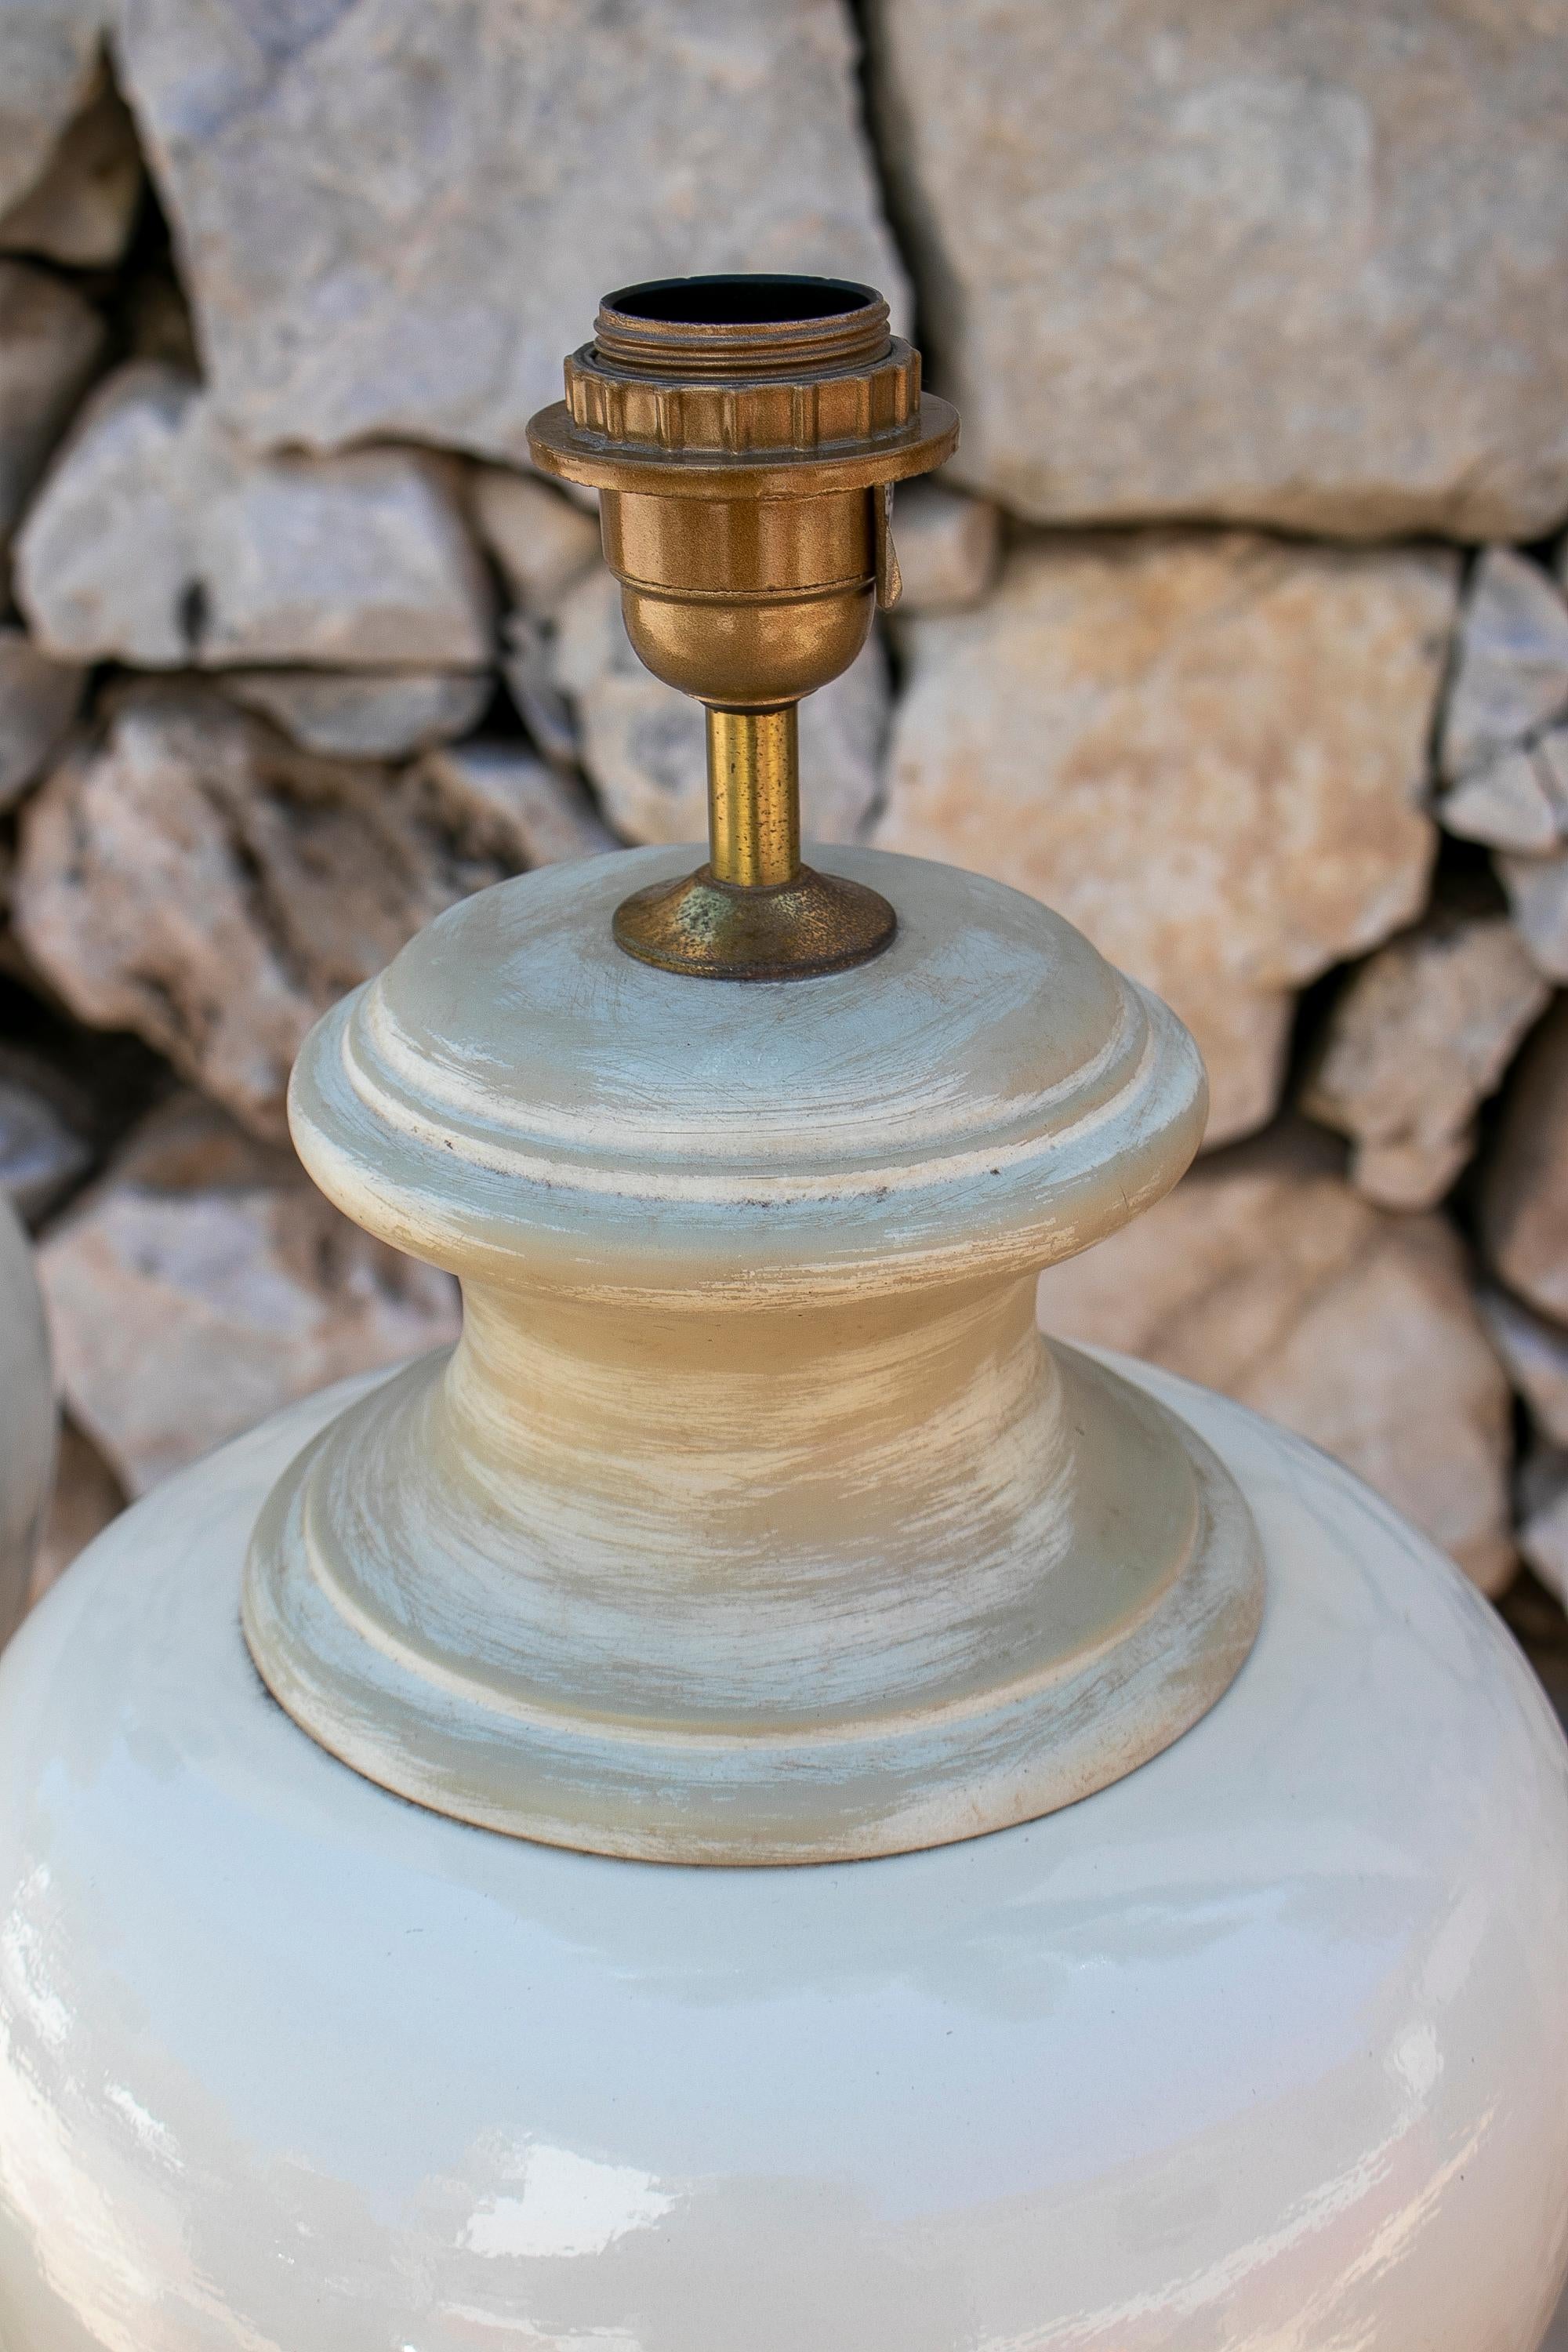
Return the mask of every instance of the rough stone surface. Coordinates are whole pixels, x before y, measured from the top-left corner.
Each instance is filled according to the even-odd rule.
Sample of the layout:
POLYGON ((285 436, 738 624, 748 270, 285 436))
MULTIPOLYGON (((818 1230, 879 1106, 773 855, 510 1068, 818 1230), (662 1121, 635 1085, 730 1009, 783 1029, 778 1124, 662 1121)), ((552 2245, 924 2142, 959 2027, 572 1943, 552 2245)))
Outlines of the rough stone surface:
POLYGON ((1206 516, 1366 536, 1433 530, 1468 539, 1538 538, 1568 512, 1568 313, 1558 298, 1568 258, 1568 177, 1561 171, 1566 0, 1415 9, 1391 0, 1306 0, 1194 9, 1184 0, 870 0, 880 138, 920 272, 934 379, 964 413, 958 476, 1040 521, 1206 516))
POLYGON ((1480 1294, 1479 1304, 1488 1332, 1517 1391, 1521 1394, 1539 1430, 1552 1444, 1568 1450, 1568 1329, 1531 1312, 1501 1290, 1487 1289, 1480 1294))
POLYGON ((1117 1346, 1205 1382, 1274 1417, 1342 1459, 1423 1528, 1487 1591, 1500 1590, 1515 1566, 1509 1529, 1510 1389, 1475 1311, 1458 1238, 1438 1215, 1390 1217, 1369 1205, 1340 1178, 1329 1140, 1289 1126, 1200 1164, 1168 1199, 1107 1242, 1046 1274, 1040 1285, 1041 1324, 1060 1337, 1117 1346))
POLYGON ((281 1136, 287 1073, 307 1028, 341 994, 385 964, 409 936, 449 903, 526 864, 530 834, 526 815, 439 755, 405 768, 321 761, 204 686, 173 682, 127 690, 113 706, 105 740, 70 757, 25 807, 14 919, 28 955, 79 1019, 100 1027, 133 1030, 259 1134, 281 1136))
POLYGON ((1546 1007, 1550 988, 1506 918, 1447 919, 1440 916, 1380 950, 1352 979, 1335 1003, 1301 1106, 1310 1115, 1352 1138, 1351 1180, 1367 1197, 1390 1209, 1415 1210, 1436 1205, 1475 1150, 1475 1110, 1496 1088, 1521 1037, 1546 1007))
POLYGON ((41 653, 22 630, 0 625, 0 813, 11 807, 40 772, 79 712, 88 675, 80 666, 56 662, 41 653))
MULTIPOLYGON (((1519 1533, 1519 1547, 1528 1567, 1563 1606, 1568 1609, 1568 1456, 1553 1449, 1550 1461, 1536 1464, 1535 1495, 1528 1498, 1519 1533)), ((1541 2352, 1550 2352, 1553 2344, 1568 2340, 1554 2330, 1546 2339, 1541 2352)))
POLYGON ((581 787, 515 743, 480 739, 433 751, 425 763, 424 774, 447 792, 455 810, 492 811, 499 835, 510 843, 520 866, 530 868, 615 849, 619 845, 603 824, 581 787))
POLYGON ((1455 784, 1436 803, 1438 820, 1449 834, 1516 853, 1542 855, 1568 838, 1568 728, 1555 728, 1527 745, 1518 745, 1498 754, 1455 784))
POLYGON ((1507 853, 1497 856, 1497 870, 1508 897, 1513 920, 1539 970, 1555 981, 1568 982, 1568 849, 1548 856, 1521 856, 1507 853))
POLYGON ((1418 805, 1426 746, 1454 602, 1454 565, 1438 553, 1313 550, 1236 534, 1030 540, 1012 551, 994 596, 973 613, 913 621, 903 633, 910 677, 896 716, 879 843, 974 868, 1036 893, 1076 922, 1116 962, 1163 993, 1193 1029, 1210 1068, 1213 1143, 1261 1126, 1277 1101, 1295 986, 1380 940, 1419 912, 1436 836, 1418 805))
POLYGON ((1440 770, 1446 777, 1459 778, 1526 738, 1568 710, 1568 604, 1546 572, 1512 548, 1488 548, 1478 561, 1461 616, 1456 663, 1445 712, 1440 748, 1440 770))
POLYGON ((898 489, 893 514, 893 538, 902 579, 900 615, 963 608, 978 602, 993 583, 1001 557, 1000 513, 991 501, 967 495, 933 480, 919 480, 898 489))
MULTIPOLYGON (((130 240, 140 207, 143 184, 142 160, 130 114, 106 79, 77 121, 68 129, 37 183, 0 218, 0 250, 36 255, 74 268, 108 268, 121 259, 130 240)), ((5 37, 0 32, 0 63, 4 59, 5 37)))
POLYGON ((518 608, 503 617, 500 667, 510 699, 540 753, 563 774, 573 776, 578 770, 578 736, 573 708, 561 686, 553 625, 518 608))
POLYGON ((54 1489, 44 1519, 29 1580, 27 1602, 30 1609, 36 1603, 86 1547, 122 1510, 128 1499, 122 1486, 98 1449, 68 1415, 64 1415, 59 1433, 54 1489))
POLYGON ((194 382, 168 365, 141 360, 121 370, 93 398, 34 507, 17 542, 17 596, 42 646, 65 658, 116 658, 154 667, 279 663, 324 667, 482 667, 491 657, 489 587, 461 519, 451 461, 411 449, 372 448, 327 458, 254 456, 234 440, 194 382))
POLYGON ((1483 1246, 1489 1265, 1510 1289, 1546 1315, 1568 1325, 1568 999, 1560 999, 1536 1031, 1516 1066, 1504 1096, 1500 1123, 1483 1173, 1479 1206, 1483 1246))
POLYGON ((525 457, 527 417, 560 394, 562 355, 587 339, 601 294, 636 279, 721 268, 822 271, 875 283, 902 300, 902 272, 882 221, 858 119, 855 43, 840 0, 791 0, 777 8, 715 7, 710 0, 633 0, 589 13, 565 0, 472 0, 461 9, 431 9, 425 0, 382 0, 379 5, 193 9, 186 0, 140 0, 120 32, 120 51, 163 197, 193 269, 195 299, 219 406, 253 441, 328 446, 372 435, 423 437, 514 461, 525 457))
POLYGON ((0 1187, 24 1222, 35 1225, 87 1171, 92 1156, 87 1139, 89 1118, 87 1106, 73 1099, 73 1092, 48 1064, 22 1049, 0 1045, 0 1187))
MULTIPOLYGON (((700 842, 707 833, 705 722, 700 706, 652 677, 634 654, 622 621, 619 590, 612 576, 599 570, 584 578, 563 605, 553 649, 557 680, 577 712, 583 763, 612 824, 627 840, 642 843, 700 842)), ((889 691, 885 654, 875 635, 847 672, 803 703, 800 719, 803 826, 806 837, 830 842, 855 839, 873 806, 879 786, 889 691)))
POLYGON ((72 287, 52 274, 22 262, 0 259, 0 553, 4 551, 36 484, 101 359, 107 331, 100 313, 72 287))
POLYGON ((479 467, 473 473, 470 494, 475 520, 486 547, 498 563, 513 602, 541 618, 553 613, 574 583, 601 559, 601 537, 596 520, 540 478, 492 467, 479 467))
POLYGON ((402 758, 466 733, 481 716, 495 688, 489 672, 264 671, 226 673, 217 681, 232 698, 268 718, 302 748, 328 755, 384 759, 402 758))
POLYGON ((153 1114, 100 1181, 52 1232, 38 1255, 61 1391, 73 1416, 133 1496, 226 1438, 330 1381, 400 1360, 456 1336, 457 1290, 449 1276, 402 1256, 353 1227, 310 1186, 290 1153, 257 1145, 208 1106, 183 1097, 153 1114))
POLYGON ((90 100, 100 79, 103 34, 112 12, 108 0, 7 0, 0 8, 0 212, 9 211, 46 173, 61 136, 90 100))

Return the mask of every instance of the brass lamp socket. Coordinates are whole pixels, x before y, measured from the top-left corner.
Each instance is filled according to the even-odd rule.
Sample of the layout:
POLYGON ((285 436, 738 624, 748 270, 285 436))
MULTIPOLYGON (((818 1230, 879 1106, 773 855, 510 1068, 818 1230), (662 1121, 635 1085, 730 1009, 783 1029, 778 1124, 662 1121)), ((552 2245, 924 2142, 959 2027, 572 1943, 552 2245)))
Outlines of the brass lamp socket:
POLYGON ((592 341, 565 362, 566 397, 531 420, 529 446, 541 470, 598 489, 605 556, 619 581, 628 636, 647 668, 709 707, 710 862, 693 877, 637 894, 616 912, 616 938, 641 960, 702 977, 779 980, 844 969, 887 946, 897 925, 893 910, 875 891, 801 866, 795 714, 799 698, 843 673, 864 646, 876 607, 896 602, 899 582, 889 528, 891 485, 940 465, 957 442, 957 416, 947 404, 921 392, 920 355, 890 331, 887 302, 872 289, 837 279, 759 275, 659 280, 605 297, 592 341))

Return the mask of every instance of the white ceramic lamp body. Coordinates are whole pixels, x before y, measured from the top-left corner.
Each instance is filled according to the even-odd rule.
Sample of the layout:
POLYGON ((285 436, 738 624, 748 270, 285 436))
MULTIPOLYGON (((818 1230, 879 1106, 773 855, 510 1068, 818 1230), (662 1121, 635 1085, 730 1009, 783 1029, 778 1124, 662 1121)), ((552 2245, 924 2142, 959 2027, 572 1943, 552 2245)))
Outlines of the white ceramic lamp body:
POLYGON ((1027 1267, 1087 1243, 1169 1181, 1194 1140, 1199 1091, 1180 1034, 1039 908, 994 886, 858 854, 908 918, 889 957, 859 974, 742 993, 633 969, 604 947, 603 901, 681 859, 645 854, 487 893, 314 1041, 301 1087, 302 1136, 321 1175, 371 1223, 460 1267, 476 1313, 455 1362, 301 1405, 136 1506, 79 1561, 0 1663, 0 2347, 14 2352, 1021 2352, 1532 2351, 1568 2261, 1568 1748, 1512 1643, 1459 1575, 1344 1472, 1250 1414, 1174 1380, 1045 1349, 1027 1328, 1027 1267), (880 1859, 714 1867, 602 1852, 632 1819, 651 1851, 870 1841, 880 1859), (616 1756, 660 1752, 668 1802, 616 1805, 616 1756), (342 1763, 268 1694, 241 1633, 241 1597, 268 1681, 356 1761, 342 1763), (573 1645, 606 1625, 596 1733, 573 1645), (455 1597, 479 1590, 488 1613, 457 1666, 455 1597), (897 1019, 905 1061, 879 1082, 878 1024, 897 1019), (1148 1627, 1177 1638, 1172 1675, 1138 1647, 1148 1627), (510 1804, 534 1834, 469 1825, 510 1804), (710 1675, 683 1675, 682 1614, 710 1675), (898 1692, 868 1748, 878 1676, 898 1692), (640 1645, 629 1557, 652 1597, 640 1645))

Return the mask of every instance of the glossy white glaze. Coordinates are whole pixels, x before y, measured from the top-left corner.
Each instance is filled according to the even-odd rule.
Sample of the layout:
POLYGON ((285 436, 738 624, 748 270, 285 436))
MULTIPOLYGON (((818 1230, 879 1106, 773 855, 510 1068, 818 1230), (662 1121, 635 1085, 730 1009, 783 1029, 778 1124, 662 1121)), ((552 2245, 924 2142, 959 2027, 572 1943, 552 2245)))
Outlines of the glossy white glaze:
POLYGON ((29 1237, 5 1196, 0 1196, 0 1643, 5 1640, 22 1617, 39 1527, 49 1495, 55 1455, 57 1420, 47 1328, 29 1237))
POLYGON ((403 1802, 331 1759, 266 1696, 240 1639, 239 1564, 262 1494, 345 1393, 312 1400, 160 1490, 98 1539, 0 1662, 0 2346, 11 2352, 1531 2352, 1546 2323, 1568 2248, 1568 1748, 1510 1640, 1456 1571, 1343 1471, 1239 1409, 1162 1375, 1121 1367, 1197 1426, 1247 1493, 1268 1550, 1268 1610, 1257 1649, 1213 1712, 1152 1762, 1080 1803, 1026 1827, 898 1859, 805 1869, 702 1870, 605 1860, 492 1835, 403 1802))

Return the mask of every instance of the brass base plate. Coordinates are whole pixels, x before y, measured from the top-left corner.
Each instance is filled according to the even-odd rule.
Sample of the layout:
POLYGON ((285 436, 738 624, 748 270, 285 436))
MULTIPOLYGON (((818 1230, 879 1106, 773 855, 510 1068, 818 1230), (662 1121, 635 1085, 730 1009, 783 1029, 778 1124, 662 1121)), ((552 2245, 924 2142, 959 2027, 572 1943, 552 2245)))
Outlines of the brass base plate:
POLYGON ((706 866, 683 880, 656 884, 630 895, 616 909, 613 927, 616 942, 626 954, 664 970, 700 977, 740 981, 782 981, 841 971, 871 960, 890 944, 898 927, 894 908, 879 892, 846 877, 804 867, 787 883, 762 888, 721 883, 706 866))

